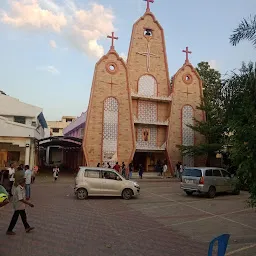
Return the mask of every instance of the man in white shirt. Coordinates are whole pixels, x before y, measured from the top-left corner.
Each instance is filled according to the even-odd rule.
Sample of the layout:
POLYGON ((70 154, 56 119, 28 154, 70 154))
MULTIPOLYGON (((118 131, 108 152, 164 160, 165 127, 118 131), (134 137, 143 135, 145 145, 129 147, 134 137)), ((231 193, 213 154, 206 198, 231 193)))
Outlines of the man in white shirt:
POLYGON ((12 195, 12 189, 13 185, 15 178, 14 180, 15 169, 13 164, 10 164, 10 167, 8 168, 9 174, 9 193, 11 197, 12 195))
POLYGON ((29 200, 31 195, 31 187, 30 189, 32 176, 32 171, 30 170, 28 165, 25 165, 25 186, 26 196, 26 200, 29 200))

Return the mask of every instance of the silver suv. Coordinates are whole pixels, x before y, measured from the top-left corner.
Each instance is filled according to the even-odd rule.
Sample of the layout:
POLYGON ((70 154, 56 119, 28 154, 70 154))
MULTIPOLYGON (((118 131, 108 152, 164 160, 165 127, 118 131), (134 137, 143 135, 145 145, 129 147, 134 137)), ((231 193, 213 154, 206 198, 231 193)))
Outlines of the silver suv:
POLYGON ((215 197, 216 193, 223 192, 230 192, 234 194, 240 194, 240 190, 237 187, 237 181, 235 177, 225 170, 221 168, 211 167, 188 167, 184 169, 182 175, 182 179, 180 187, 187 195, 191 195, 195 192, 207 194, 211 198, 215 197))

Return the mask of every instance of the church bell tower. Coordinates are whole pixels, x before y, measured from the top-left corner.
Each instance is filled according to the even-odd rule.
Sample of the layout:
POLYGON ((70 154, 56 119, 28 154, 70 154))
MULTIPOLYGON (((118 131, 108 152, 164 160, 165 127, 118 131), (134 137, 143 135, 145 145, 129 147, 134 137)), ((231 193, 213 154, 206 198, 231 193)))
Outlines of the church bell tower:
POLYGON ((167 164, 170 166, 169 154, 167 152, 167 143, 171 100, 170 83, 167 60, 164 33, 163 29, 150 9, 150 4, 154 2, 153 0, 145 0, 147 4, 146 12, 133 26, 129 51, 128 56, 127 65, 132 102, 132 111, 134 123, 136 146, 134 161, 134 165, 142 164, 146 171, 154 171, 154 167, 157 161, 167 161, 167 164))

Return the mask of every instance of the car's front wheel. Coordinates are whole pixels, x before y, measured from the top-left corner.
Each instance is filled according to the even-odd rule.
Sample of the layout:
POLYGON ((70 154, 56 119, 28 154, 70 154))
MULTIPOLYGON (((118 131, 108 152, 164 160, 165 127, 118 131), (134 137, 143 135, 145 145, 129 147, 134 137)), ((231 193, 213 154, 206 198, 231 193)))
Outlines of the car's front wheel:
POLYGON ((122 198, 126 200, 128 200, 132 198, 133 194, 132 190, 130 189, 124 189, 122 193, 122 198))
POLYGON ((83 188, 79 188, 76 193, 77 199, 82 200, 84 200, 88 198, 88 194, 87 190, 83 188))

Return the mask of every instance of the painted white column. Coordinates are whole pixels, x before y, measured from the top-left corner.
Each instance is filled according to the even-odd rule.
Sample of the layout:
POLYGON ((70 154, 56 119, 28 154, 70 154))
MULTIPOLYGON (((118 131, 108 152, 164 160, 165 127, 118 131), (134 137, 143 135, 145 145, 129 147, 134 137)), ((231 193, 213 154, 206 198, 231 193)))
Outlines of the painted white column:
POLYGON ((29 165, 30 155, 30 145, 28 146, 26 146, 25 151, 25 165, 29 165))
POLYGON ((50 156, 50 147, 47 147, 46 152, 46 164, 49 164, 50 158, 49 160, 50 156))
POLYGON ((31 170, 34 166, 35 164, 35 145, 34 141, 31 141, 30 155, 30 159, 29 164, 31 170))

